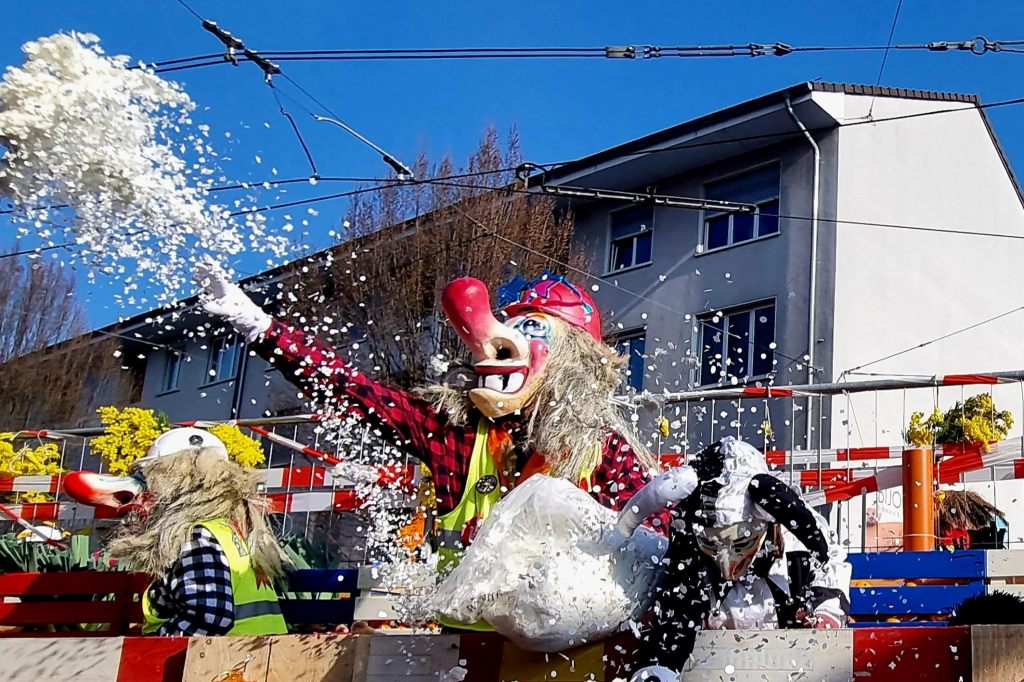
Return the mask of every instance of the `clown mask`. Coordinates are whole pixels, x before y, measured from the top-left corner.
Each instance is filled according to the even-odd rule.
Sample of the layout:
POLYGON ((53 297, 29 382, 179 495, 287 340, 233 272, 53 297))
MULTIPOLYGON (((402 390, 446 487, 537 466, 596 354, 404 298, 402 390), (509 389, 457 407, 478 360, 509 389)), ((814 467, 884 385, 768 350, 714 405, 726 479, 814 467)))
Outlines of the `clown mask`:
POLYGON ((553 339, 567 324, 583 329, 600 343, 600 320, 591 297, 560 277, 547 274, 530 282, 523 283, 516 300, 502 310, 507 317, 503 323, 493 315, 486 284, 474 278, 462 278, 449 283, 442 295, 442 305, 456 332, 473 354, 477 385, 469 391, 469 399, 486 416, 492 419, 519 413, 530 405, 544 381, 544 374, 553 339))
POLYGON ((735 523, 722 527, 706 527, 697 534, 697 541, 701 550, 714 560, 725 580, 737 580, 745 575, 766 540, 768 528, 768 524, 762 521, 752 521, 735 523))

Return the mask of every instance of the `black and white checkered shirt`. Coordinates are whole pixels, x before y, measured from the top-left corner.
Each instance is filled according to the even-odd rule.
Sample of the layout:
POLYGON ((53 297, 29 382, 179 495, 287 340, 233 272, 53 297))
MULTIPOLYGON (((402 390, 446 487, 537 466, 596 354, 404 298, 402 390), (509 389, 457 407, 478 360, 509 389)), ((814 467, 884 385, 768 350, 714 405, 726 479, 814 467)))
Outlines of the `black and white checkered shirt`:
POLYGON ((234 625, 234 610, 230 571, 227 557, 211 532, 200 526, 195 526, 191 542, 183 543, 178 560, 165 575, 156 580, 149 590, 150 603, 158 616, 168 620, 154 633, 161 635, 197 636, 226 634, 234 625))

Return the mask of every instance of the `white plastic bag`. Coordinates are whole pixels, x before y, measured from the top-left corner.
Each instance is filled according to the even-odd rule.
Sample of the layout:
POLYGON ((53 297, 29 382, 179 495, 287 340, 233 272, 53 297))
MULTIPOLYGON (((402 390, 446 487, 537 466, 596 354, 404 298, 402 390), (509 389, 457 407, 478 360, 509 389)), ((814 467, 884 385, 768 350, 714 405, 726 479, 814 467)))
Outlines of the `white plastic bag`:
POLYGON ((596 547, 604 531, 615 525, 617 514, 565 480, 537 474, 516 488, 491 511, 459 565, 440 583, 435 602, 437 612, 457 622, 469 624, 482 619, 523 648, 542 651, 557 651, 604 637, 618 630, 621 624, 641 614, 649 602, 651 589, 667 545, 663 538, 641 527, 623 548, 611 554, 602 554, 596 547))

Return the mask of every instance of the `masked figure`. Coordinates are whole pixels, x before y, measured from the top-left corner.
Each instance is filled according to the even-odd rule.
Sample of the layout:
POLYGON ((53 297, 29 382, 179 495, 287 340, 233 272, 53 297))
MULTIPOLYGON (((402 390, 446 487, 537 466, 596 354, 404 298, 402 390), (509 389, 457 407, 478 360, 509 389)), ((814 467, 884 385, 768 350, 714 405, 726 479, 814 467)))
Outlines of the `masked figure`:
POLYGON ((130 476, 107 476, 86 472, 72 472, 65 477, 65 491, 79 502, 115 508, 126 520, 108 546, 110 553, 132 570, 150 573, 157 577, 143 595, 144 633, 166 635, 263 635, 288 633, 272 582, 281 575, 284 556, 266 522, 266 498, 260 490, 261 472, 246 469, 230 461, 224 444, 209 432, 192 428, 176 428, 159 436, 146 455, 134 464, 130 476))
POLYGON ((378 427, 403 451, 420 460, 431 470, 436 490, 441 568, 453 566, 495 504, 518 483, 538 472, 565 479, 587 490, 601 504, 617 511, 647 481, 655 463, 609 398, 620 384, 623 358, 601 341, 600 316, 590 296, 562 277, 547 274, 529 282, 517 282, 498 319, 493 313, 486 285, 470 277, 450 282, 442 294, 442 306, 455 331, 473 354, 476 383, 467 391, 440 385, 409 393, 380 383, 352 366, 341 354, 306 334, 269 317, 209 260, 196 268, 202 304, 209 313, 228 320, 256 353, 272 363, 318 405, 336 413, 348 410, 378 427))
POLYGON ((837 628, 846 624, 849 611, 850 566, 822 516, 805 505, 798 494, 769 473, 763 454, 750 445, 729 437, 699 453, 687 466, 674 468, 655 479, 636 495, 605 542, 610 549, 618 546, 648 515, 672 506, 672 520, 665 574, 656 597, 656 616, 641 644, 643 662, 658 663, 679 671, 692 650, 696 629, 767 629, 800 627, 837 628))

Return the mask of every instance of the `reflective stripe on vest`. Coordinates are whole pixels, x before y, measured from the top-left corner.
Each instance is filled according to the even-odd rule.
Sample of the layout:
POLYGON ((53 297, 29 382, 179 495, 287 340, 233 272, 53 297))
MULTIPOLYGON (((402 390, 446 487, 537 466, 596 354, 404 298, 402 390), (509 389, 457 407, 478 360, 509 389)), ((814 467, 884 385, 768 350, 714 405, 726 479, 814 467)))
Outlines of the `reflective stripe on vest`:
MULTIPOLYGON (((487 516, 492 508, 500 499, 501 493, 497 468, 487 446, 488 420, 482 417, 478 424, 462 497, 453 510, 438 517, 438 571, 445 574, 453 569, 461 558, 463 550, 462 535, 466 525, 475 519, 481 520, 487 516), (481 480, 493 476, 494 486, 487 481, 479 486, 481 480)), ((443 617, 437 617, 442 625, 466 630, 489 631, 494 629, 484 621, 468 625, 455 622, 443 617)))
MULTIPOLYGON (((260 635, 287 634, 287 626, 282 615, 277 595, 272 586, 259 583, 251 562, 247 543, 227 519, 216 519, 197 524, 212 533, 226 556, 230 570, 234 613, 234 624, 227 635, 260 635)), ((144 633, 148 634, 157 630, 166 621, 156 615, 149 602, 148 588, 143 597, 144 633)))

